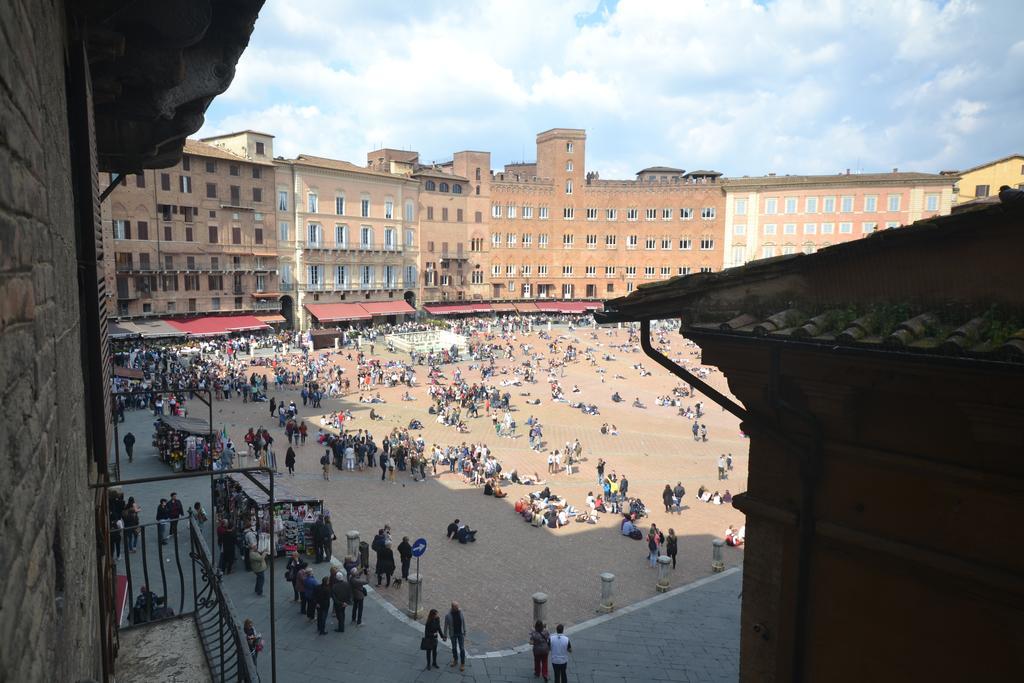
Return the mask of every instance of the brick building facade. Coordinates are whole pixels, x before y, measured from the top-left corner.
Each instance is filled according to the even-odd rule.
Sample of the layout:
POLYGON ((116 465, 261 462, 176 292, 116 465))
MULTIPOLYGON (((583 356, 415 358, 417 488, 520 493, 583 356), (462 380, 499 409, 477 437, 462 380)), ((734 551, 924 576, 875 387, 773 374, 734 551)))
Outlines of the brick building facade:
POLYGON ((485 278, 491 289, 485 295, 492 299, 603 299, 626 294, 643 282, 721 268, 724 198, 716 171, 690 172, 660 167, 643 170, 632 180, 606 180, 586 171, 586 133, 577 129, 553 129, 537 135, 537 163, 509 165, 491 177, 485 278))
POLYGON ((172 167, 128 175, 103 205, 104 229, 111 245, 106 266, 108 288, 117 304, 111 307, 119 319, 184 316, 234 311, 270 315, 281 311, 274 198, 273 136, 246 130, 236 134, 197 141, 188 139, 181 162, 172 167))
POLYGON ((724 178, 719 172, 658 166, 641 169, 633 179, 609 180, 586 168, 586 131, 559 127, 536 136, 536 161, 506 164, 503 170, 492 171, 490 152, 460 151, 445 163, 421 165, 417 151, 384 148, 368 152, 366 166, 309 155, 272 160, 272 136, 250 130, 188 143, 184 160, 175 168, 133 176, 114 191, 106 223, 116 248, 107 266, 120 317, 181 315, 235 311, 282 315, 286 326, 304 329, 317 322, 341 322, 344 317, 318 321, 307 305, 351 303, 497 301, 553 299, 600 300, 628 294, 640 284, 698 272, 716 271, 760 258, 816 249, 950 211, 953 178, 946 175, 910 173, 724 178))

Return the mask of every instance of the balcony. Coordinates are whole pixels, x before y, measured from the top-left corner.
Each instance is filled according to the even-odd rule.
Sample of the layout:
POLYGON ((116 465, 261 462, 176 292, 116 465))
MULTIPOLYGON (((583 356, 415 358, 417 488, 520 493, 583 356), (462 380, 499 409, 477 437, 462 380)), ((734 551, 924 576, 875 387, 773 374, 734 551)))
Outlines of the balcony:
POLYGON ((257 301, 249 308, 259 311, 278 311, 282 308, 280 302, 275 300, 269 301, 257 301))
POLYGON ((289 283, 282 282, 279 287, 282 292, 287 292, 294 291, 296 284, 288 282, 289 283))
POLYGON ((180 522, 178 532, 168 537, 170 545, 166 548, 157 542, 156 522, 138 526, 139 541, 137 552, 117 563, 125 572, 121 577, 128 600, 127 621, 122 623, 121 613, 112 615, 119 645, 117 663, 117 680, 150 680, 169 678, 176 680, 218 680, 250 683, 257 680, 257 672, 249 654, 240 619, 227 595, 223 580, 214 566, 204 530, 190 516, 180 522), (149 601, 138 601, 144 583, 151 597, 149 601), (151 573, 154 566, 160 567, 160 574, 154 579, 151 573))

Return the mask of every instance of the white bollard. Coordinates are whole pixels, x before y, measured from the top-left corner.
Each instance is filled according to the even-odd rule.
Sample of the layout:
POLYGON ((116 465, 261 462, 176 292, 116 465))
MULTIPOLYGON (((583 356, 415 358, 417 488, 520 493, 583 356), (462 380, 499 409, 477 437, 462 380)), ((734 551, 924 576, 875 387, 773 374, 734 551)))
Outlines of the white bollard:
POLYGON ((713 548, 712 571, 717 573, 724 571, 724 563, 722 555, 722 548, 726 543, 721 539, 715 538, 712 542, 713 548))
POLYGON ((409 590, 409 598, 407 614, 414 619, 418 619, 422 611, 421 602, 421 586, 422 580, 420 575, 416 574, 411 574, 408 579, 407 583, 409 590))
POLYGON ((664 555, 662 555, 657 558, 658 568, 658 580, 656 586, 656 591, 661 593, 669 591, 669 566, 671 563, 671 558, 664 555))
POLYGON ((346 555, 354 559, 358 560, 359 556, 359 547, 360 539, 359 532, 355 530, 351 530, 346 533, 346 555))
POLYGON ((599 575, 602 581, 601 592, 601 603, 597 612, 604 613, 611 613, 614 609, 613 588, 615 575, 611 573, 606 572, 599 575))
POLYGON ((546 606, 548 598, 547 594, 539 592, 532 595, 533 605, 533 618, 534 622, 539 621, 546 624, 546 606))

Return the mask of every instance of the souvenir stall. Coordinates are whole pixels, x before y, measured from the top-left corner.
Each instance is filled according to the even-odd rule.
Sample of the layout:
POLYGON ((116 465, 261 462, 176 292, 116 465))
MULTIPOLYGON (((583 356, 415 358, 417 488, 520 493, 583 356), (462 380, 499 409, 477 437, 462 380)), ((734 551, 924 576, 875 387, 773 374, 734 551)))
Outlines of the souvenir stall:
MULTIPOLYGON (((254 519, 261 539, 266 535, 269 547, 275 556, 282 556, 294 550, 308 555, 315 556, 312 534, 313 525, 325 510, 322 500, 297 496, 286 487, 275 482, 275 501, 272 509, 267 494, 258 486, 242 474, 230 474, 216 480, 218 513, 241 534, 254 519)), ((269 476, 256 473, 256 478, 269 488, 269 476)))
POLYGON ((159 419, 154 423, 155 429, 152 442, 161 461, 169 464, 175 472, 185 471, 210 470, 215 459, 219 458, 223 445, 219 434, 214 434, 211 441, 209 422, 204 419, 168 416, 159 419))

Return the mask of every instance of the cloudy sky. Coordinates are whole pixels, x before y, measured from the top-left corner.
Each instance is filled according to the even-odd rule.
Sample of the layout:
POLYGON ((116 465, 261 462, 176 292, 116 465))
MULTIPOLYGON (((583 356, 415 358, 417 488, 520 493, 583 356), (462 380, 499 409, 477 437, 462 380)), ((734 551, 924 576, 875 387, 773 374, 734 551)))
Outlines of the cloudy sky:
POLYGON ((267 0, 231 88, 213 102, 200 136, 251 128, 276 134, 275 155, 308 153, 365 163, 366 151, 381 146, 419 150, 423 161, 444 160, 460 149, 491 150, 493 167, 534 157, 534 134, 552 127, 586 128, 588 134, 587 167, 606 178, 629 177, 641 167, 658 164, 717 169, 729 175, 777 173, 834 173, 846 168, 863 171, 960 169, 1024 149, 1024 0, 524 0, 493 2, 478 0, 267 0))

